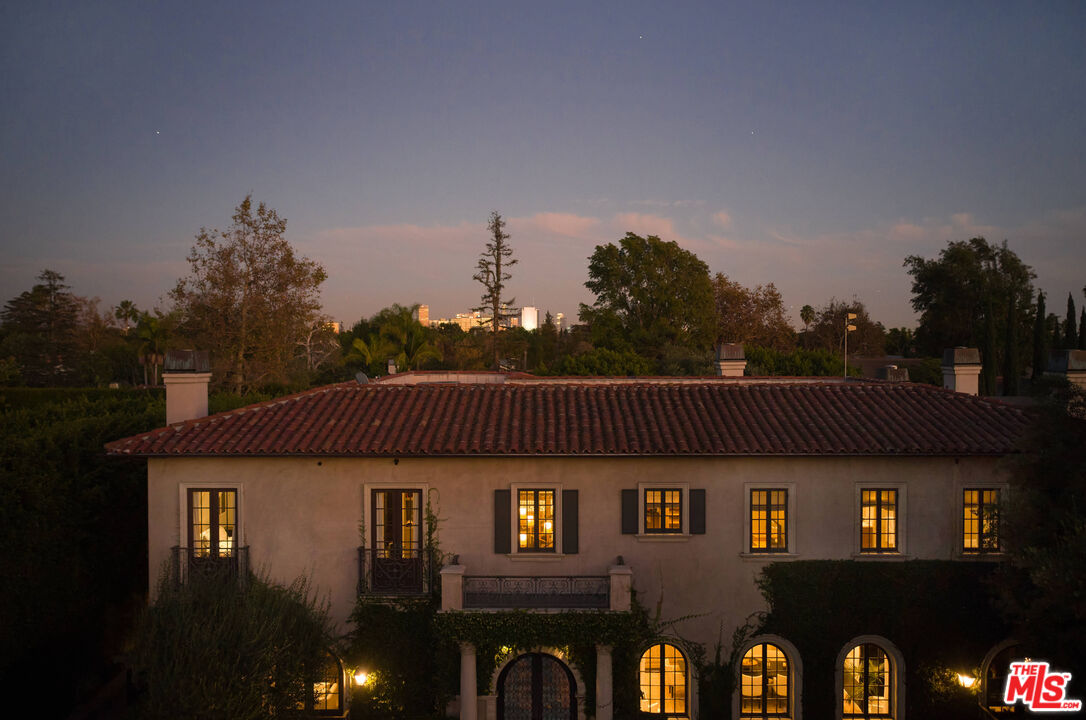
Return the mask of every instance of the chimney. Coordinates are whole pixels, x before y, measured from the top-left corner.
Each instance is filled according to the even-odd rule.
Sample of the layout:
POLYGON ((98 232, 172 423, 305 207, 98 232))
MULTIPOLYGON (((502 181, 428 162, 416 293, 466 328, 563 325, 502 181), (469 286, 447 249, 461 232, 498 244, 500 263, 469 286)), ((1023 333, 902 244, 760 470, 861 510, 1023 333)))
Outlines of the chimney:
POLYGON ((717 375, 723 377, 743 377, 746 363, 743 345, 739 343, 721 343, 716 346, 716 367, 717 375))
POLYGON ((208 416, 208 386, 211 375, 208 351, 184 350, 170 350, 165 353, 163 380, 166 387, 166 403, 167 425, 208 416))
POLYGON ((390 357, 387 362, 387 371, 388 375, 392 375, 397 373, 397 368, 395 360, 390 357))
POLYGON ((896 365, 891 364, 876 369, 876 375, 877 379, 886 380, 892 382, 909 382, 909 373, 907 368, 900 368, 896 365))
POLYGON ((942 363, 943 387, 956 392, 973 395, 979 395, 979 377, 981 370, 981 360, 979 350, 975 348, 956 347, 945 349, 942 363))
POLYGON ((1054 350, 1050 352, 1049 365, 1045 375, 1051 376, 1064 377, 1068 382, 1086 390, 1086 350, 1071 349, 1069 350, 1054 350))

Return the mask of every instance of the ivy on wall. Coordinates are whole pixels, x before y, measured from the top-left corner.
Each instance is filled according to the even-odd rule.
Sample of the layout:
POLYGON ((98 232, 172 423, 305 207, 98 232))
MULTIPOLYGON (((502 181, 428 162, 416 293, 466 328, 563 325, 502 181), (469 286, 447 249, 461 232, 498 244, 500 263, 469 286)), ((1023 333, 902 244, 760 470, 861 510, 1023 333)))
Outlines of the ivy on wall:
POLYGON ((910 715, 934 720, 970 717, 976 714, 976 696, 952 684, 953 672, 975 671, 988 650, 1007 637, 1009 631, 992 604, 992 590, 997 565, 993 562, 915 561, 900 562, 806 561, 768 564, 758 583, 771 608, 754 632, 777 634, 793 643, 802 657, 804 716, 809 717, 832 717, 836 703, 834 676, 836 658, 849 640, 863 634, 881 635, 896 645, 905 658, 906 702, 910 715))

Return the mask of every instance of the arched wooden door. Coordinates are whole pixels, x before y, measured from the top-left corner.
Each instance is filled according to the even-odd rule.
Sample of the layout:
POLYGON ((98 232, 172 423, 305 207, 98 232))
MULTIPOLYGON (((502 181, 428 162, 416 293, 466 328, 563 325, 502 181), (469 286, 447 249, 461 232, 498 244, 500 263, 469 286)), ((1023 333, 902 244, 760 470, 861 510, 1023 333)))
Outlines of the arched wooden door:
POLYGON ((519 657, 504 668, 498 679, 498 720, 576 720, 576 686, 572 673, 564 663, 554 656, 541 653, 529 653, 519 657))

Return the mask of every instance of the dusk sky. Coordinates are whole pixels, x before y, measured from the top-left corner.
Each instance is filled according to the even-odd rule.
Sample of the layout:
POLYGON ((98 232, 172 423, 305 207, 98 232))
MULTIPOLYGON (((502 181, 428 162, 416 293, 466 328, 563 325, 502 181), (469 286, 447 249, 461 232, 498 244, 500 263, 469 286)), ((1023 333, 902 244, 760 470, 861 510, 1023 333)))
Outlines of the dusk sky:
POLYGON ((250 192, 288 218, 287 239, 329 271, 322 294, 327 314, 349 324, 392 303, 429 303, 433 319, 477 306, 482 288, 471 279, 492 209, 505 215, 518 262, 509 287, 517 302, 575 316, 578 302, 588 302, 586 260, 597 244, 618 241, 627 230, 673 240, 744 285, 775 282, 795 319, 801 306, 857 296, 886 327, 915 324, 903 259, 913 253, 933 258, 949 241, 979 236, 1008 244, 1036 273, 1052 310, 1061 314, 1069 290, 1081 307, 1086 276, 1086 2, 785 3, 329 2, 22 2, 0 5, 0 303, 31 287, 43 267, 60 271, 77 294, 166 308, 166 292, 188 271, 186 257, 200 226, 227 228, 234 207, 250 192))

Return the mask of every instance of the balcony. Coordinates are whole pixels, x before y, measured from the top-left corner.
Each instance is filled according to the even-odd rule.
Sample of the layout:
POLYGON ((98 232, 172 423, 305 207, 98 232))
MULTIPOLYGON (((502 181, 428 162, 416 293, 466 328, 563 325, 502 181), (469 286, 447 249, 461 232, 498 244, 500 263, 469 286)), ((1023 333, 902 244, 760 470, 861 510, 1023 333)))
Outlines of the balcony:
POLYGON ((472 576, 463 578, 463 609, 499 608, 506 609, 535 609, 544 608, 567 609, 607 609, 610 605, 610 584, 608 576, 472 576))
POLYGON ((434 568, 433 554, 428 549, 418 550, 378 550, 358 547, 358 570, 359 574, 358 595, 385 595, 392 596, 428 594, 437 585, 433 576, 434 568))
POLYGON ((229 555, 215 556, 196 556, 189 547, 174 546, 171 550, 169 569, 169 578, 175 587, 179 587, 186 582, 193 573, 221 573, 230 575, 242 581, 247 579, 250 571, 249 554, 249 546, 240 547, 229 555))
POLYGON ((468 576, 464 565, 452 564, 440 570, 442 586, 442 610, 509 610, 513 609, 548 610, 590 609, 620 611, 629 611, 631 602, 632 570, 626 565, 617 565, 610 567, 607 575, 595 576, 468 576))

